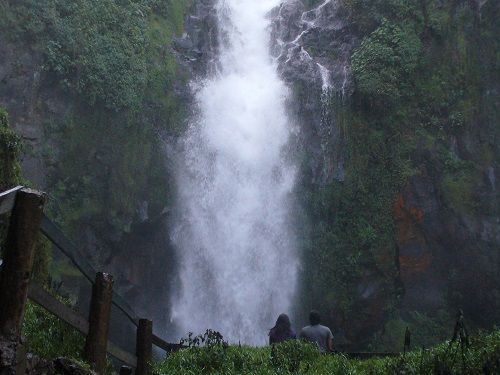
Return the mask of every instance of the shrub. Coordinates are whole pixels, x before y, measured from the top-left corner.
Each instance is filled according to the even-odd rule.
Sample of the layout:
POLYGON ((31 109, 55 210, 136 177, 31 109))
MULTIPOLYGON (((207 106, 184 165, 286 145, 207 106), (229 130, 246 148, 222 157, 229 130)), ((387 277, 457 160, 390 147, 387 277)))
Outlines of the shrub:
POLYGON ((58 357, 65 357, 81 361, 84 344, 84 336, 74 328, 65 323, 55 316, 51 314, 41 307, 33 303, 28 302, 25 314, 22 332, 26 339, 27 351, 35 354, 43 358, 50 359, 58 357))
POLYGON ((401 96, 408 95, 410 90, 410 77, 418 64, 422 46, 421 42, 413 27, 409 26, 400 26, 384 20, 380 26, 362 41, 361 45, 352 56, 352 69, 359 92, 378 102, 388 101, 393 102, 397 101, 401 96))

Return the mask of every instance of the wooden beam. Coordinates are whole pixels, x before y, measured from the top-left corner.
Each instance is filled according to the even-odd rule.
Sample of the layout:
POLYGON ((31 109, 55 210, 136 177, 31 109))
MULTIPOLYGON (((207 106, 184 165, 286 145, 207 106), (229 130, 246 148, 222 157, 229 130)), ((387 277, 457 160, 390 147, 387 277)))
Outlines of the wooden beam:
POLYGON ((18 186, 14 188, 4 192, 0 193, 0 215, 8 213, 10 213, 14 207, 16 195, 17 195, 17 192, 23 188, 22 186, 18 186))
POLYGON ((29 287, 28 296, 31 300, 39 305, 80 332, 84 335, 87 335, 89 330, 89 325, 87 320, 79 314, 58 300, 38 285, 33 282, 31 282, 29 287))
POLYGON ((15 203, 11 218, 5 246, 4 258, 0 278, 0 334, 13 340, 18 340, 23 319, 28 291, 28 286, 32 270, 34 257, 34 247, 41 220, 45 198, 44 193, 24 188, 17 192, 15 203))
POLYGON ((152 336, 153 324, 151 320, 143 319, 139 319, 139 325, 137 329, 137 337, 136 346, 137 362, 136 375, 151 375, 152 348, 152 336))
POLYGON ((106 357, 109 329, 109 325, 111 310, 112 290, 113 286, 113 279, 111 275, 100 272, 96 276, 96 280, 93 286, 89 317, 89 331, 86 340, 84 351, 84 357, 92 366, 97 373, 102 374, 106 366, 106 357))

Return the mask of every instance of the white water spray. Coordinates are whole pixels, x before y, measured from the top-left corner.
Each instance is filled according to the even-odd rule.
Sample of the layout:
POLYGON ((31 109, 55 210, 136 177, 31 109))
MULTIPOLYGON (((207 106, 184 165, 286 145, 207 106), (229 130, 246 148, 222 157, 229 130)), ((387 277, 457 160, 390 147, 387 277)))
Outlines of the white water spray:
POLYGON ((177 172, 178 193, 177 224, 172 237, 180 258, 180 289, 171 302, 173 323, 178 327, 178 335, 186 337, 187 332, 202 333, 208 328, 220 331, 229 341, 255 345, 266 344, 267 331, 273 324, 279 313, 290 313, 296 284, 298 262, 290 222, 291 209, 290 196, 294 181, 294 169, 285 160, 283 151, 289 137, 290 127, 285 111, 287 88, 280 79, 270 55, 267 12, 279 4, 279 0, 218 0, 217 9, 221 39, 219 72, 198 85, 196 96, 200 115, 191 125, 183 141, 184 153, 177 172))

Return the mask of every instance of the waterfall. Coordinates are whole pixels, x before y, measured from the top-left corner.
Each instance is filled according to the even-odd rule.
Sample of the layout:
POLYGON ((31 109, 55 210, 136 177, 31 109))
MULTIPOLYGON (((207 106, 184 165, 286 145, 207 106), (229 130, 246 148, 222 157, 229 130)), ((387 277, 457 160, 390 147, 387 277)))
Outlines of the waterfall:
POLYGON ((172 320, 179 336, 185 337, 187 332, 202 333, 208 328, 218 330, 231 342, 258 345, 266 344, 268 330, 281 312, 290 313, 297 279, 298 260, 291 225, 292 205, 290 197, 294 184, 294 167, 286 160, 285 149, 291 129, 285 110, 288 89, 280 79, 270 54, 268 13, 279 4, 279 0, 219 0, 216 7, 219 25, 220 49, 217 72, 203 81, 194 83, 198 115, 193 120, 182 142, 182 156, 177 169, 178 202, 175 215, 176 225, 172 232, 172 240, 179 256, 179 288, 171 302, 172 320))

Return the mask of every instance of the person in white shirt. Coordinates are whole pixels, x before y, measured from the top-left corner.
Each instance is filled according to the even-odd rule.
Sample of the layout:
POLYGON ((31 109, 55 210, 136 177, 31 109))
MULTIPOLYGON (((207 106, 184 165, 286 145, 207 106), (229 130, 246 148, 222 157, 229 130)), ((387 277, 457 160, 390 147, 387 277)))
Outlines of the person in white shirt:
POLYGON ((312 310, 309 315, 310 325, 302 328, 298 337, 317 344, 321 352, 325 353, 327 352, 331 352, 334 350, 333 343, 333 335, 331 331, 328 327, 321 325, 321 318, 320 314, 316 311, 312 310))

